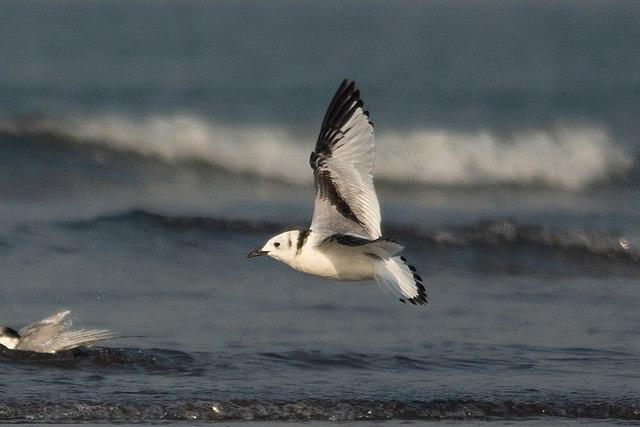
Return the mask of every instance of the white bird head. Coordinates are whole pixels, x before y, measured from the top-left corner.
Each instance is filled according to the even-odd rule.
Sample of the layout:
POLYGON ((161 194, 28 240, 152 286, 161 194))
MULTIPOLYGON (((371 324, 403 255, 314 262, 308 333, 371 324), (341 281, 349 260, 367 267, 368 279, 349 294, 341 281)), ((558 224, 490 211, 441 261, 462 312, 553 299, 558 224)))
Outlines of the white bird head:
POLYGON ((5 327, 0 327, 0 345, 1 345, 9 349, 14 349, 17 345, 20 339, 19 333, 11 328, 5 327))
POLYGON ((291 230, 277 235, 268 240, 264 246, 261 249, 255 250, 248 254, 247 258, 267 255, 288 265, 296 256, 299 251, 299 238, 301 231, 299 230, 291 230))

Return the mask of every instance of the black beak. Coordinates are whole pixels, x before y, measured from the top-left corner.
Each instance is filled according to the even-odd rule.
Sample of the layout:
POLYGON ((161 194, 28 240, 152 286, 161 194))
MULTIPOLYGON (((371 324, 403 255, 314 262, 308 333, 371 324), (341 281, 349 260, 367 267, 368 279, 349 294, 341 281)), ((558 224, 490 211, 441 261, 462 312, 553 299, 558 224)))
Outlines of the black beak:
POLYGON ((257 257, 259 256, 263 256, 268 254, 268 251, 256 250, 254 250, 247 255, 247 258, 257 257))

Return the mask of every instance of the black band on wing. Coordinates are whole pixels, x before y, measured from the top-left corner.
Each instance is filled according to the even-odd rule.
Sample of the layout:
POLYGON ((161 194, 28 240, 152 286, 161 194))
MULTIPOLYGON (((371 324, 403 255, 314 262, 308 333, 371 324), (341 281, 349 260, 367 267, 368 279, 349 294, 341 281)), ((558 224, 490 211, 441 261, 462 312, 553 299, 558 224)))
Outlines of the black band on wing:
POLYGON ((325 241, 336 242, 342 245, 349 246, 361 246, 375 241, 379 239, 374 240, 363 238, 356 236, 344 234, 335 234, 326 238, 325 241))
POLYGON ((343 245, 348 246, 361 246, 370 243, 381 241, 386 241, 390 242, 395 243, 394 241, 388 238, 380 237, 376 239, 369 239, 347 234, 338 233, 330 236, 324 239, 324 241, 332 242, 336 242, 343 245))
POLYGON ((314 172, 314 180, 317 196, 323 199, 328 199, 332 205, 336 207, 337 211, 346 218, 359 224, 366 228, 363 221, 358 218, 340 194, 329 171, 323 167, 323 163, 330 158, 336 145, 348 130, 343 128, 358 108, 362 108, 363 104, 359 96, 359 92, 355 87, 355 82, 349 82, 345 79, 337 90, 328 107, 324 117, 316 146, 310 157, 310 164, 314 172))
MULTIPOLYGON (((325 170, 319 170, 314 167, 314 181, 317 197, 324 199, 328 199, 341 215, 350 220, 361 225, 366 228, 363 222, 357 217, 348 204, 340 195, 334 183, 329 171, 325 170)), ((312 162, 316 153, 312 151, 311 156, 312 162)))

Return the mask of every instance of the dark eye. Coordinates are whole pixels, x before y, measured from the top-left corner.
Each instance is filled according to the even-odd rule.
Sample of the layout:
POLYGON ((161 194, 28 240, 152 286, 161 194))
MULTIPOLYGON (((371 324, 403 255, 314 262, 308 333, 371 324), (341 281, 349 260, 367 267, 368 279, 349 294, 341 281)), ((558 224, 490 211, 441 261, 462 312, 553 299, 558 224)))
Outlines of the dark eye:
POLYGON ((276 248, 280 246, 280 243, 279 242, 275 242, 274 245, 276 248))

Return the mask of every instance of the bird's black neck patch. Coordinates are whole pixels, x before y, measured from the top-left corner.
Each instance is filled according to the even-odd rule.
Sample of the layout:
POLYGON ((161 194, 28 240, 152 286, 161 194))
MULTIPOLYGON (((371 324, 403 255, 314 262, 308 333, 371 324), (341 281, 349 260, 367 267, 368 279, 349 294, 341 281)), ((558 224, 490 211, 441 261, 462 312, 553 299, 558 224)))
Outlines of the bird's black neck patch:
POLYGON ((299 254, 307 239, 310 233, 310 230, 300 230, 297 242, 297 249, 296 253, 299 254))
POLYGON ((1 335, 12 338, 20 338, 20 334, 18 332, 11 328, 7 327, 4 327, 0 328, 0 335, 1 335))

